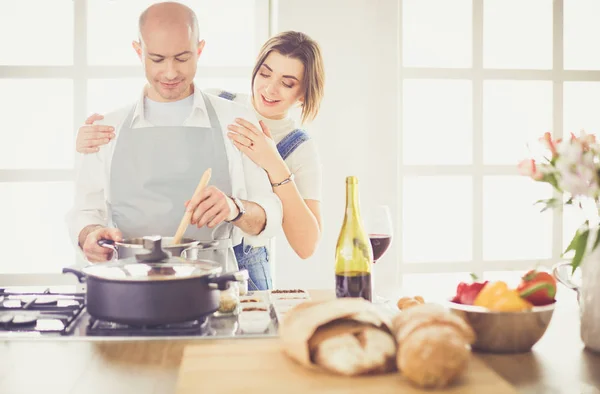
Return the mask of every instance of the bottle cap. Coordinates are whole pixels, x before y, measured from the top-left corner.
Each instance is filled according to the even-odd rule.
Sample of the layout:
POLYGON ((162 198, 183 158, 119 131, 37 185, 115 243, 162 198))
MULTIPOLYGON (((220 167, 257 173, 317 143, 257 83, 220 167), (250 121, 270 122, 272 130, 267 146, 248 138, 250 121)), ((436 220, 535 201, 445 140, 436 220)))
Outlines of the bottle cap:
POLYGON ((356 176, 348 176, 346 179, 346 183, 349 184, 358 184, 358 180, 356 176))

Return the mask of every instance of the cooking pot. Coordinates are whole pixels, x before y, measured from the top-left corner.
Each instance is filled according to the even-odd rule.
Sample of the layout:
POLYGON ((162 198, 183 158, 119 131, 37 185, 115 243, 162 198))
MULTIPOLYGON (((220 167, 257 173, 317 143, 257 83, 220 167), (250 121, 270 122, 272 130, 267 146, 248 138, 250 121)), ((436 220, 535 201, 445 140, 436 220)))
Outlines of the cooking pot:
MULTIPOLYGON (((138 253, 144 251, 144 237, 139 237, 135 238, 129 238, 119 242, 116 242, 112 240, 102 239, 98 241, 98 245, 110 249, 114 251, 114 258, 119 259, 133 257, 138 253)), ((172 245, 174 237, 162 237, 162 248, 173 256, 178 258, 185 249, 199 245, 201 242, 190 238, 182 238, 178 244, 172 245)), ((203 245, 210 245, 214 243, 203 243, 203 245)))
POLYGON ((75 274, 81 282, 86 284, 86 307, 89 314, 98 319, 130 325, 157 325, 182 322, 199 319, 218 311, 221 291, 227 289, 231 282, 243 282, 249 278, 246 270, 223 273, 221 264, 208 260, 185 260, 179 257, 173 257, 162 248, 160 236, 143 237, 143 249, 133 257, 89 265, 80 270, 73 268, 64 268, 62 272, 75 274))

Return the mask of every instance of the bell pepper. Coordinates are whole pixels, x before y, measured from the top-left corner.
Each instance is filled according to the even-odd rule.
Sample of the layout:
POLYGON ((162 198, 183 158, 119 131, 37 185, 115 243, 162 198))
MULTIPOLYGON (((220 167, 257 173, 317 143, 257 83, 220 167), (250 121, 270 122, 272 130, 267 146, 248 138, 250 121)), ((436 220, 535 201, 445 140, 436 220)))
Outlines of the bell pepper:
POLYGON ((484 307, 492 311, 505 312, 513 312, 531 309, 532 305, 527 301, 520 297, 519 293, 514 289, 510 289, 506 283, 502 281, 497 281, 495 282, 490 282, 484 286, 477 296, 474 302, 474 305, 484 307))
MULTIPOLYGON (((489 281, 485 281, 483 282, 474 282, 470 283, 464 282, 460 282, 457 287, 456 294, 451 301, 457 303, 468 305, 473 305, 473 303, 478 294, 481 290, 489 281)), ((473 279, 476 280, 477 278, 472 274, 473 279)))
POLYGON ((529 270, 522 278, 517 290, 520 296, 532 304, 538 306, 554 303, 557 289, 557 284, 555 278, 550 274, 546 272, 534 270, 529 270))

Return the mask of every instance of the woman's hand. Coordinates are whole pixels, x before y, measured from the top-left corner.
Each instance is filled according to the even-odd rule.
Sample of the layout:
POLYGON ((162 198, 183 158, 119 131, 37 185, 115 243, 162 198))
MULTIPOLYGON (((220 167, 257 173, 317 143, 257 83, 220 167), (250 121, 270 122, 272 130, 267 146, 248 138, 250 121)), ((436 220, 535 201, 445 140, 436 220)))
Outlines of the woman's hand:
POLYGON ((228 126, 229 131, 228 136, 239 150, 245 154, 254 162, 269 173, 269 170, 275 166, 282 160, 275 143, 268 128, 263 121, 259 121, 262 131, 257 129, 255 126, 246 120, 237 118, 236 123, 228 126))
POLYGON ((99 151, 99 147, 106 144, 115 137, 113 126, 97 125, 93 125, 94 121, 101 120, 105 117, 96 113, 86 119, 85 125, 80 127, 77 134, 76 147, 77 152, 82 153, 95 153, 99 151))

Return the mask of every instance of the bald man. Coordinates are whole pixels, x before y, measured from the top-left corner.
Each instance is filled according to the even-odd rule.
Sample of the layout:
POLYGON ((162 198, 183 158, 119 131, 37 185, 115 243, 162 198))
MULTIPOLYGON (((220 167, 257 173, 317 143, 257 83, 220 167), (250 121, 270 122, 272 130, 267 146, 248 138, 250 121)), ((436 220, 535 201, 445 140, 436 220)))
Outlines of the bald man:
POLYGON ((268 256, 264 247, 280 228, 282 220, 282 204, 274 193, 266 173, 238 150, 225 135, 228 125, 233 123, 240 104, 204 93, 195 87, 193 81, 205 42, 199 39, 197 18, 193 11, 184 5, 169 2, 152 5, 141 14, 139 21, 139 41, 133 41, 133 47, 143 65, 147 82, 138 100, 131 105, 106 115, 102 124, 113 129, 115 137, 96 153, 80 156, 76 173, 74 206, 68 218, 71 235, 89 262, 101 262, 112 258, 111 250, 98 245, 98 241, 105 239, 116 241, 149 235, 173 236, 198 183, 206 168, 213 168, 210 186, 187 207, 193 215, 185 237, 205 241, 228 239, 235 248, 236 255, 253 256, 252 263, 260 265, 265 277, 251 277, 251 288, 262 289, 270 287, 268 256))

